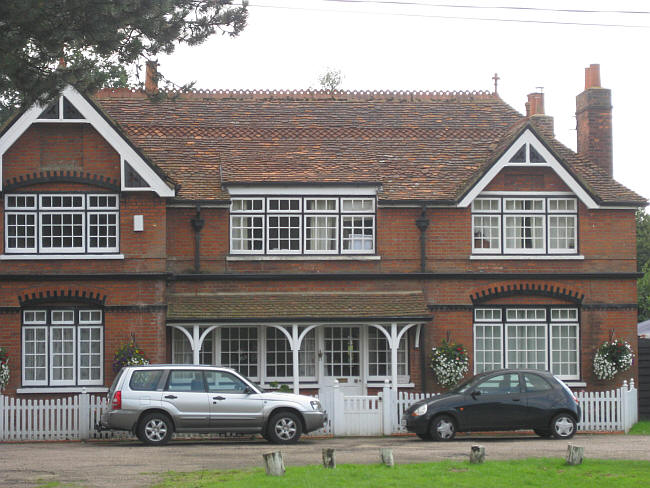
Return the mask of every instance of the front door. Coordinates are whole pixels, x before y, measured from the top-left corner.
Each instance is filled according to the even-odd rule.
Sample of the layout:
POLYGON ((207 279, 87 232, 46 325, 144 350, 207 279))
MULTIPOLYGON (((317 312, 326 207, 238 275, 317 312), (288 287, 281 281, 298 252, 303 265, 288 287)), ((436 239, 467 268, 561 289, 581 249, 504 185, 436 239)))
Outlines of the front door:
POLYGON ((248 385, 235 375, 224 371, 205 370, 205 375, 210 401, 210 426, 222 431, 259 432, 263 423, 263 410, 264 402, 259 394, 249 392, 248 385))
POLYGON ((162 397, 163 402, 167 404, 167 409, 173 412, 178 430, 189 429, 204 429, 209 427, 210 409, 208 395, 205 389, 202 372, 189 370, 171 370, 162 397))
POLYGON ((329 326, 324 328, 324 373, 326 381, 331 382, 338 380, 341 389, 345 395, 363 395, 363 384, 361 380, 361 356, 360 352, 361 340, 361 328, 357 326, 329 326))

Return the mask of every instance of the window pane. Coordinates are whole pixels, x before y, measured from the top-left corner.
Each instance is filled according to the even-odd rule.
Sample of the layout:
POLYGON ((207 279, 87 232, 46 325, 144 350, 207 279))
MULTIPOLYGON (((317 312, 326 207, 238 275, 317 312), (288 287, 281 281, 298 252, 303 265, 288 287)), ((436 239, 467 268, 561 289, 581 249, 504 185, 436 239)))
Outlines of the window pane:
POLYGON ((266 361, 267 365, 266 370, 266 375, 270 377, 293 377, 293 356, 287 338, 283 332, 274 327, 266 327, 266 361))
POLYGON ((337 249, 338 235, 337 221, 339 219, 335 216, 305 216, 305 251, 310 252, 335 252, 337 249))
POLYGON ((505 246, 507 250, 544 250, 544 217, 540 216, 505 216, 505 246))
POLYGON ((559 376, 572 377, 578 377, 577 347, 578 329, 577 324, 567 324, 565 325, 551 325, 551 346, 552 350, 551 359, 551 369, 552 373, 559 376))
POLYGON ((473 236, 474 234, 473 247, 476 250, 482 250, 487 249, 496 250, 500 250, 500 217, 495 216, 473 215, 473 236))
POLYGON ((220 364, 237 370, 241 374, 250 378, 254 378, 258 377, 258 348, 257 327, 225 327, 221 329, 221 359, 220 364))
POLYGON ((325 327, 324 333, 325 341, 325 373, 328 376, 341 377, 360 376, 360 327, 325 327))
POLYGON ((507 368, 513 368, 546 369, 546 325, 507 325, 507 368))
POLYGON ((501 341, 502 330, 501 325, 477 325, 475 327, 475 369, 476 373, 502 368, 502 339, 501 341))
POLYGON ((561 250, 573 252, 576 250, 576 216, 559 216, 551 215, 549 218, 549 250, 561 250))
POLYGON ((290 252, 295 253, 300 252, 301 222, 301 216, 268 216, 268 248, 269 252, 290 252))
POLYGON ((231 216, 231 250, 234 252, 242 251, 255 252, 262 252, 264 247, 263 220, 263 216, 231 216))
MULTIPOLYGON (((392 374, 391 367, 391 351, 386 337, 380 330, 375 327, 368 327, 368 350, 369 360, 368 364, 370 376, 388 376, 392 374)), ((398 349, 397 374, 404 376, 408 374, 408 358, 406 334, 401 339, 398 349)))
POLYGON ((370 253, 374 251, 374 216, 342 216, 342 250, 345 252, 370 253))

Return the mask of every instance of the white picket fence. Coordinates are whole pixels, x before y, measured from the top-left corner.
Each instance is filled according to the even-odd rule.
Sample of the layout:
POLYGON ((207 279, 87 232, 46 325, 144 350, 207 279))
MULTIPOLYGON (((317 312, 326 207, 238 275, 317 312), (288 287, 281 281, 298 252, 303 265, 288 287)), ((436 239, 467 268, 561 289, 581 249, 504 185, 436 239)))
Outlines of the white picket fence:
MULTIPOLYGON (((109 407, 106 397, 82 393, 71 397, 52 399, 19 399, 0 395, 0 441, 81 440, 92 438, 117 438, 132 437, 129 433, 95 432, 94 426, 103 412, 109 407)), ((361 436, 388 435, 405 432, 399 421, 407 408, 416 402, 435 395, 428 393, 393 392, 387 383, 377 395, 359 396, 345 396, 338 386, 321 391, 319 397, 328 415, 328 421, 324 427, 310 435, 361 436)), ((581 392, 576 394, 582 409, 582 416, 577 429, 584 431, 628 431, 638 420, 638 393, 632 379, 628 385, 626 380, 621 388, 604 392, 581 392)))

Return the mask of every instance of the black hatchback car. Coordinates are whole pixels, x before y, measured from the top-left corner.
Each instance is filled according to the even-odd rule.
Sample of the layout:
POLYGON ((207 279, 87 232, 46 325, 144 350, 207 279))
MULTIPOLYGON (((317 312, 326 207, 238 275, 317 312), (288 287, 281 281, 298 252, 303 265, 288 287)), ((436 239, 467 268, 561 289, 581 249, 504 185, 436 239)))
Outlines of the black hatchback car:
POLYGON ((537 370, 498 370, 477 375, 465 381, 447 393, 418 402, 406 410, 402 419, 408 431, 416 433, 421 439, 445 441, 452 440, 457 432, 532 429, 540 436, 561 439, 569 439, 575 434, 581 413, 578 401, 566 385, 550 373, 537 370))

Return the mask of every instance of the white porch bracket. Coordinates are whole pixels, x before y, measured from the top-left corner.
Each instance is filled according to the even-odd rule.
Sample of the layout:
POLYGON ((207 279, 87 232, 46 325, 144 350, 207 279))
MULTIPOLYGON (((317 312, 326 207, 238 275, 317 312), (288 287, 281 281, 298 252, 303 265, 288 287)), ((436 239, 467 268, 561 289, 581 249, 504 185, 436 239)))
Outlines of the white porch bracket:
POLYGON ((204 340, 208 334, 218 327, 216 324, 209 327, 201 334, 199 325, 193 325, 191 335, 188 329, 190 326, 171 325, 171 327, 175 328, 183 333, 189 341, 192 350, 193 358, 193 364, 196 365, 200 364, 200 351, 204 340))

